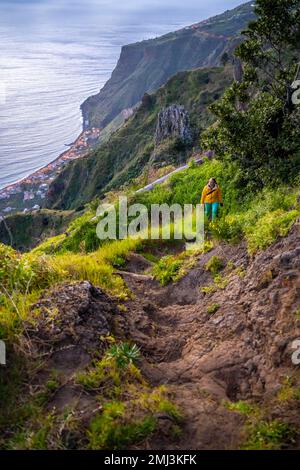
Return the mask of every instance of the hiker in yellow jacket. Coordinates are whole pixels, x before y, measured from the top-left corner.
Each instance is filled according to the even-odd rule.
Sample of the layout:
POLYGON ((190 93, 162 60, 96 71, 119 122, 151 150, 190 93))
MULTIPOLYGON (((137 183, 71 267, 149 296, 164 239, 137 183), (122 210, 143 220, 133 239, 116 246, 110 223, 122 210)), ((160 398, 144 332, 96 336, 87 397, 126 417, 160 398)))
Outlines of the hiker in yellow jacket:
POLYGON ((223 206, 223 202, 221 190, 217 183, 216 178, 211 178, 206 185, 203 190, 201 200, 201 204, 204 204, 205 208, 205 213, 209 220, 215 220, 218 214, 219 205, 223 206))

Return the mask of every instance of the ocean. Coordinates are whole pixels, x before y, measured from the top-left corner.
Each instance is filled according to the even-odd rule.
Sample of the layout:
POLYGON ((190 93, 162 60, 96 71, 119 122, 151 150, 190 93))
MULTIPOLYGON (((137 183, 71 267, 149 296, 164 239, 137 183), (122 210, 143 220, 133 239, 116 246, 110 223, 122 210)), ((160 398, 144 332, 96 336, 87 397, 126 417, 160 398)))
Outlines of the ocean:
MULTIPOLYGON (((158 36, 201 20, 224 10, 224 1, 218 0, 205 1, 187 0, 183 6, 180 0, 130 0, 126 2, 112 2, 108 0, 88 0, 84 2, 67 0, 4 1, 0 0, 0 189, 28 175, 56 158, 81 133, 82 125, 80 105, 87 97, 98 92, 110 76, 119 56, 122 45, 158 36)), ((228 1, 226 7, 230 8, 238 5, 240 1, 228 1)))

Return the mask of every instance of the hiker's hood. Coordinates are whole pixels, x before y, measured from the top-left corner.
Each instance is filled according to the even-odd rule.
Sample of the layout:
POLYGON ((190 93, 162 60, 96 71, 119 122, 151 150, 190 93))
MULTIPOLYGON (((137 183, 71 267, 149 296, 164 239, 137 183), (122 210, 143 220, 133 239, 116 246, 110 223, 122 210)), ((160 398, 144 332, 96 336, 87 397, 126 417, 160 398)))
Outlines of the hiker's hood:
POLYGON ((208 184, 207 183, 207 188, 212 191, 213 190, 217 189, 218 188, 218 184, 213 184, 215 185, 211 186, 208 184))

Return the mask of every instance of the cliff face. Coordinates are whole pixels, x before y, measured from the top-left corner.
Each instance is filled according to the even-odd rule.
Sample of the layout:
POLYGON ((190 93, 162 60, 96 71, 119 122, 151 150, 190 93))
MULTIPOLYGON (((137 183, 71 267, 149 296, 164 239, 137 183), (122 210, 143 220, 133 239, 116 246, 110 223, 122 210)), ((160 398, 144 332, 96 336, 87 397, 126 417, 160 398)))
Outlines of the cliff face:
POLYGON ((155 144, 158 145, 166 139, 169 138, 175 138, 179 139, 182 143, 188 143, 192 141, 192 137, 191 132, 189 115, 183 106, 171 105, 171 106, 163 110, 159 113, 155 136, 155 144))
POLYGON ((254 16, 252 3, 248 3, 205 21, 155 39, 129 45, 123 47, 118 63, 110 79, 98 94, 87 99, 82 106, 85 127, 94 126, 102 128, 107 125, 126 108, 132 108, 140 101, 145 92, 154 92, 172 76, 180 71, 212 66, 220 65, 220 59, 225 52, 230 52, 237 43, 240 32, 254 16))

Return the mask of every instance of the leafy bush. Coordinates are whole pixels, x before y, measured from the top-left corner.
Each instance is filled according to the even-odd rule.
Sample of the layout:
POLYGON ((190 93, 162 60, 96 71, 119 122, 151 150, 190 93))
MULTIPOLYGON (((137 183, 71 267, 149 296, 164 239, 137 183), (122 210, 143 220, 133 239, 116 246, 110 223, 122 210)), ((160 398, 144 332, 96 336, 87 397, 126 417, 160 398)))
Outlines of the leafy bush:
POLYGON ((236 402, 224 402, 224 406, 230 410, 235 411, 247 416, 250 416, 258 413, 258 408, 254 405, 250 404, 245 401, 240 401, 236 402))
POLYGON ((235 216, 230 214, 231 215, 226 215, 216 220, 211 222, 209 226, 209 230, 211 233, 214 239, 219 240, 223 240, 227 242, 235 243, 241 240, 243 233, 242 226, 239 220, 235 216))

